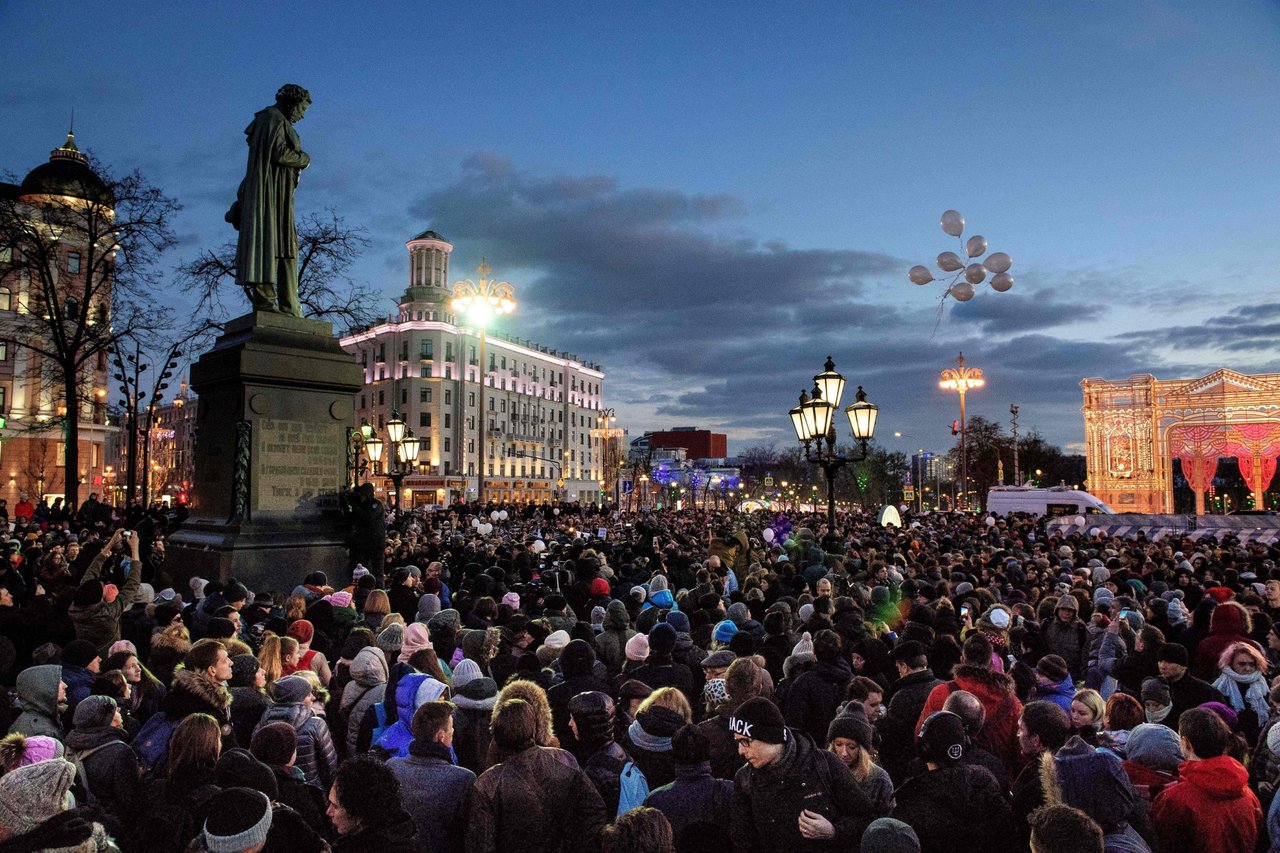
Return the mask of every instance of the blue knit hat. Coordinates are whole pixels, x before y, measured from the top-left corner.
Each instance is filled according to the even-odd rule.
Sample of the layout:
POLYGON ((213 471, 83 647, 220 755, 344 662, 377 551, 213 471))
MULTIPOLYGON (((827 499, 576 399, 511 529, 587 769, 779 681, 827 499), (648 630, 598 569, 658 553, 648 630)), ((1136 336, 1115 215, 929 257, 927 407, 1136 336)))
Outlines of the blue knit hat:
POLYGON ((726 643, 730 642, 740 629, 731 621, 726 619, 718 623, 715 627, 713 633, 713 638, 718 642, 726 643))

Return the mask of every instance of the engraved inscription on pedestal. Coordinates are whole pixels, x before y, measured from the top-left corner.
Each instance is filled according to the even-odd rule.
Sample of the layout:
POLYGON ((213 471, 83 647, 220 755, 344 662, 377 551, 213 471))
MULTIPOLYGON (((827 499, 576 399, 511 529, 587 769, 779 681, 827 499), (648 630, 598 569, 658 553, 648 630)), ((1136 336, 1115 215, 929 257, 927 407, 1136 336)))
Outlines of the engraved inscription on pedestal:
POLYGON ((344 460, 333 448, 343 446, 343 426, 338 423, 320 423, 260 418, 254 421, 254 509, 268 511, 326 510, 337 507, 339 490, 344 480, 344 460))

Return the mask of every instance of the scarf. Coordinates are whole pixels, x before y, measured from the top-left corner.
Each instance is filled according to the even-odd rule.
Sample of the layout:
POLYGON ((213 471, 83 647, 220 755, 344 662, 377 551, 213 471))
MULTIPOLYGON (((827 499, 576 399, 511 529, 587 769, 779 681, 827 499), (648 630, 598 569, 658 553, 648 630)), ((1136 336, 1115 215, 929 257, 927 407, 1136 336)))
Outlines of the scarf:
POLYGON ((632 722, 628 730, 628 736, 633 744, 640 749, 652 752, 670 752, 672 747, 672 738, 654 735, 647 733, 638 720, 632 722))
POLYGON ((1154 713, 1150 711, 1145 711, 1145 715, 1148 723, 1157 724, 1162 723, 1169 714, 1173 706, 1171 702, 1171 704, 1154 713))
POLYGON ((1268 718, 1270 711, 1268 705, 1268 686, 1264 675, 1256 669, 1251 675, 1242 675, 1227 667, 1222 670, 1220 676, 1213 682, 1213 686, 1226 697, 1229 704, 1235 711, 1242 711, 1247 708, 1253 710, 1261 723, 1268 718))

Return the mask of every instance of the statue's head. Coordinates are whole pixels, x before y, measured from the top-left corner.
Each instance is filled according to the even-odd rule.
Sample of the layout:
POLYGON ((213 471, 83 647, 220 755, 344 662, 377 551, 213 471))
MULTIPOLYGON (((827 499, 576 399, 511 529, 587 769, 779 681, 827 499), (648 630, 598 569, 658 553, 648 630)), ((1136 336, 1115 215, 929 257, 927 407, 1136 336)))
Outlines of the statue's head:
POLYGON ((311 103, 311 97, 308 91, 304 88, 295 84, 286 84, 277 91, 275 98, 277 106, 292 123, 301 120, 307 108, 311 103))

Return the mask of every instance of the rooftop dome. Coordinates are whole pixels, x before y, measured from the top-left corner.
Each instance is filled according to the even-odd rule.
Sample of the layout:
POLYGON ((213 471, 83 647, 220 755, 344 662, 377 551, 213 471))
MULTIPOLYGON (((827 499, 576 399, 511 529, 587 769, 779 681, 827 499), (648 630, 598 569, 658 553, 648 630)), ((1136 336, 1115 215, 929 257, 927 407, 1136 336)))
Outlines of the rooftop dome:
POLYGON ((422 240, 433 240, 443 242, 449 242, 442 236, 432 230, 426 230, 414 237, 410 242, 422 240))
POLYGON ((51 152, 49 161, 33 169, 23 180, 19 189, 18 197, 33 196, 67 196, 107 205, 114 204, 113 195, 101 178, 89 167, 87 157, 75 146, 74 133, 69 133, 64 144, 51 152))

